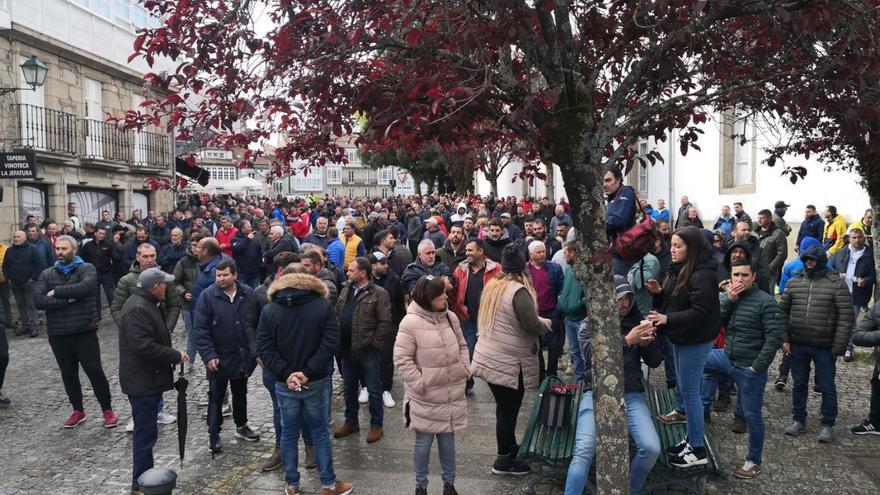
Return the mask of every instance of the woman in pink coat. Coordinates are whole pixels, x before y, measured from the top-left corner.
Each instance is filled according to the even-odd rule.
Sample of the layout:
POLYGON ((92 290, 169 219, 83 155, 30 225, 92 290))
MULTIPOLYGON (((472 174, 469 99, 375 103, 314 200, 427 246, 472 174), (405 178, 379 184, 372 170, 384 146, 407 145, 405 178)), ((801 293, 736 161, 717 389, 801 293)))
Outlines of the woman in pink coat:
POLYGON ((414 431, 413 465, 416 481, 416 495, 427 495, 428 467, 433 439, 437 437, 444 489, 443 495, 457 495, 455 488, 455 456, 454 433, 467 427, 467 408, 465 389, 470 363, 468 350, 456 315, 448 310, 444 279, 426 276, 417 281, 407 315, 401 320, 394 350, 394 362, 405 383, 405 400, 404 413, 406 426, 414 431))

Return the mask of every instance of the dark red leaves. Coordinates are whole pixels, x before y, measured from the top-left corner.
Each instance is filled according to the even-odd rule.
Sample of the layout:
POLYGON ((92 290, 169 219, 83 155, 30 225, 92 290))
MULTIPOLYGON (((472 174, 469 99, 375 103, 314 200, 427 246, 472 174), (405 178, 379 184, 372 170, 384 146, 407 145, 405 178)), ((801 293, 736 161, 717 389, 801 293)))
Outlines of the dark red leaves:
POLYGON ((405 40, 407 44, 410 48, 414 48, 418 47, 422 39, 422 30, 414 28, 405 33, 405 40))

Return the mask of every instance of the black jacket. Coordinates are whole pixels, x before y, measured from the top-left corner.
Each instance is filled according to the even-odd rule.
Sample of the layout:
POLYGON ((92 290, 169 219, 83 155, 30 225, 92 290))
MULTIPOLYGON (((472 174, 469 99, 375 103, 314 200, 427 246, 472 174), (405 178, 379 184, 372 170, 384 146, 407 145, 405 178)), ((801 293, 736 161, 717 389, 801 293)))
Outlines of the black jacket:
POLYGON ((180 260, 186 256, 188 249, 188 243, 183 241, 177 245, 170 243, 163 245, 158 255, 158 262, 162 270, 169 274, 174 272, 174 268, 180 260))
MULTIPOLYGON (((868 306, 873 293, 876 277, 876 272, 872 247, 866 245, 865 251, 856 263, 854 274, 854 278, 864 278, 865 282, 864 287, 860 287, 855 283, 852 284, 852 292, 853 304, 864 308, 868 306)), ((840 273, 846 273, 850 261, 851 253, 849 246, 845 246, 834 254, 829 261, 828 266, 840 273)))
POLYGON ((111 273, 113 268, 113 244, 107 240, 101 241, 94 240, 87 243, 82 247, 81 256, 85 262, 89 263, 95 266, 98 274, 104 274, 111 273))
POLYGON ((262 249, 259 242, 256 238, 252 239, 239 233, 231 239, 231 247, 238 271, 243 274, 252 275, 260 273, 262 254, 262 249))
POLYGON ((654 296, 654 305, 659 313, 667 315, 668 323, 657 328, 664 333, 677 345, 693 345, 713 341, 720 330, 720 311, 716 273, 717 266, 707 248, 701 251, 685 288, 677 294, 673 294, 681 266, 673 262, 663 285, 661 294, 654 296))
POLYGON ((170 230, 167 225, 162 226, 154 225, 149 227, 150 237, 153 241, 162 246, 166 245, 170 243, 170 230))
POLYGON ((404 293, 400 278, 394 272, 390 270, 384 277, 374 277, 374 282, 388 292, 391 304, 392 328, 396 329, 406 313, 404 302, 404 293))
POLYGON ((743 249, 747 253, 748 259, 757 275, 756 284, 760 290, 772 295, 772 284, 775 284, 775 280, 771 280, 771 274, 767 263, 763 256, 763 251, 759 244, 759 242, 755 236, 750 235, 747 241, 733 241, 728 247, 724 257, 724 266, 726 273, 726 279, 730 279, 731 257, 731 253, 733 249, 738 247, 743 249))
POLYGON ((263 260, 264 264, 270 267, 272 266, 275 255, 276 255, 282 252, 292 252, 296 254, 297 250, 291 238, 283 236, 276 242, 270 242, 270 248, 263 253, 263 260))
POLYGON ((873 375, 876 380, 880 375, 880 303, 873 306, 867 313, 865 318, 857 324, 855 331, 852 335, 852 341, 854 345, 869 347, 874 347, 875 366, 873 371, 873 375))
POLYGON ((255 302, 251 288, 237 282, 236 294, 232 303, 226 294, 214 284, 203 290, 195 307, 195 322, 193 330, 193 336, 197 349, 205 364, 214 359, 219 359, 219 370, 215 372, 207 370, 207 378, 244 378, 250 376, 256 365, 256 347, 255 336, 248 324, 248 316, 252 313, 255 302))
POLYGON ((172 389, 173 365, 180 362, 181 353, 171 347, 171 338, 165 323, 164 304, 144 289, 136 288, 124 304, 122 311, 121 324, 119 328, 119 382, 123 393, 127 395, 156 395, 172 389))
POLYGON ((328 376, 328 371, 339 344, 338 324, 333 303, 326 299, 327 291, 323 283, 315 277, 307 274, 287 274, 272 283, 267 294, 269 301, 262 309, 257 330, 257 353, 263 360, 265 368, 271 372, 279 382, 285 382, 291 373, 302 371, 311 382, 328 376))
POLYGON ((506 246, 513 241, 509 238, 502 238, 497 241, 494 241, 487 236, 483 238, 485 248, 485 253, 486 257, 496 262, 500 263, 501 259, 501 253, 506 246))
POLYGON ((23 286, 32 280, 36 280, 40 274, 39 266, 41 262, 41 258, 36 247, 26 241, 20 245, 13 245, 8 248, 5 255, 2 266, 3 272, 8 281, 14 285, 19 286, 23 286))
MULTIPOLYGON (((624 340, 623 353, 624 393, 643 393, 641 364, 642 360, 651 368, 657 368, 662 362, 662 354, 656 341, 644 347, 638 345, 628 346, 624 340)), ((578 341, 584 360, 584 391, 592 390, 591 344, 592 340, 592 326, 586 318, 578 330, 578 341)), ((643 315, 639 311, 637 306, 634 302, 629 313, 621 318, 620 323, 622 340, 634 327, 639 325, 643 315)))
POLYGON ((95 266, 83 262, 75 267, 67 274, 53 266, 41 272, 34 286, 34 304, 36 309, 46 311, 47 334, 51 336, 69 335, 97 330, 98 326, 98 318, 95 299, 98 295, 97 274, 95 266), (55 290, 52 298, 47 297, 48 292, 55 290))

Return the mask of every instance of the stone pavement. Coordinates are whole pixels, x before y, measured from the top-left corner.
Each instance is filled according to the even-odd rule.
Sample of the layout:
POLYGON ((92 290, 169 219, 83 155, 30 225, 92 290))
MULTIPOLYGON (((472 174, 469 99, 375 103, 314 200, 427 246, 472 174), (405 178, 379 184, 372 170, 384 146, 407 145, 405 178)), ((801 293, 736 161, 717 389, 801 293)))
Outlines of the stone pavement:
MULTIPOLYGON (((116 330, 107 316, 100 332, 103 361, 114 395, 114 406, 120 418, 120 426, 108 431, 101 426, 100 409, 83 374, 88 420, 77 429, 65 430, 60 427, 70 411, 56 365, 45 335, 35 339, 9 336, 11 360, 4 389, 13 401, 12 407, 0 410, 0 495, 51 493, 56 494, 129 494, 131 461, 130 436, 123 431, 130 414, 127 402, 117 386, 118 358, 116 330)), ((796 439, 781 434, 789 418, 790 394, 768 390, 766 407, 767 425, 764 472, 752 482, 730 479, 723 481, 708 480, 704 485, 706 492, 716 494, 876 494, 880 488, 880 437, 853 437, 845 429, 866 416, 869 394, 868 379, 871 367, 866 359, 839 366, 837 383, 840 397, 840 416, 834 445, 821 445, 816 442, 818 396, 810 394, 808 433, 796 439)), ((229 419, 223 432, 224 452, 212 460, 206 449, 208 438, 201 409, 196 408, 197 400, 207 395, 201 364, 189 377, 191 384, 189 397, 190 417, 186 459, 181 463, 177 455, 176 425, 160 426, 160 438, 155 450, 156 462, 179 472, 178 494, 257 494, 282 493, 283 470, 260 474, 259 464, 271 453, 273 438, 270 401, 258 374, 252 377, 249 390, 249 423, 263 438, 257 444, 234 440, 229 419)), ((386 412, 385 437, 378 443, 367 446, 364 435, 333 441, 335 466, 339 478, 353 482, 356 494, 412 494, 411 434, 403 428, 400 405, 386 412)), ((494 407, 489 389, 480 381, 469 405, 469 429, 457 436, 457 486, 461 494, 519 494, 523 479, 502 479, 488 472, 494 455, 494 407)), ((726 471, 732 472, 744 457, 746 437, 727 432, 728 419, 716 413, 711 428, 726 471)), ((302 488, 306 494, 320 491, 316 472, 303 470, 302 488)), ((430 495, 443 491, 435 452, 431 468, 430 495)), ((166 394, 166 410, 176 412, 176 391, 166 394)), ((337 426, 342 420, 342 398, 336 397, 334 411, 337 426)), ((182 322, 173 336, 176 348, 183 348, 182 322)), ((528 397, 520 418, 520 431, 524 428, 531 402, 528 397)), ((547 484, 540 493, 562 493, 560 484, 547 484)), ((393 392, 399 403, 403 396, 400 382, 393 392)), ((367 408, 362 408, 362 424, 368 424, 367 408)))

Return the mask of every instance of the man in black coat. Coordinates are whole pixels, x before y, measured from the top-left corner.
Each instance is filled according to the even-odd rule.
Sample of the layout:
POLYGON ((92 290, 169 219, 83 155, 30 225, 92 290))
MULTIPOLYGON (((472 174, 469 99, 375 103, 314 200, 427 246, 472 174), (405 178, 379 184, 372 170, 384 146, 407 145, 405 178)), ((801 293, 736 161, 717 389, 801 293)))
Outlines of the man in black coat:
POLYGON ((38 333, 38 315, 34 305, 33 290, 33 283, 42 271, 39 269, 41 257, 36 247, 27 241, 27 234, 20 230, 14 233, 12 238, 13 244, 6 252, 2 266, 2 270, 9 283, 11 291, 16 302, 22 325, 20 329, 15 331, 15 335, 23 335, 29 333, 31 337, 36 337, 38 333))
POLYGON ((219 436, 223 420, 221 412, 223 398, 229 386, 232 392, 233 419, 236 425, 235 437, 253 443, 261 438, 247 426, 247 380, 260 361, 256 354, 255 336, 247 324, 255 303, 251 288, 237 281, 237 269, 233 260, 225 259, 215 265, 215 282, 200 293, 195 308, 196 314, 193 335, 198 352, 206 365, 209 384, 208 426, 209 430, 209 450, 215 454, 223 451, 219 436))
POLYGON ((391 394, 393 383, 394 364, 393 359, 393 352, 399 325, 406 313, 404 302, 404 293, 400 278, 391 270, 387 261, 388 259, 382 252, 378 251, 368 257, 371 263, 374 283, 383 288, 388 292, 391 305, 391 326, 389 331, 384 337, 384 345, 381 358, 381 377, 383 389, 383 402, 386 407, 394 407, 395 403, 391 394))
POLYGON ((139 491, 138 477, 154 465, 152 450, 158 437, 157 421, 163 392, 173 389, 173 364, 188 363, 189 359, 186 353, 172 348, 170 333, 166 327, 164 301, 167 284, 174 283, 174 276, 155 268, 149 268, 139 273, 136 287, 126 301, 122 309, 121 324, 119 328, 119 380, 121 391, 129 397, 134 425, 132 441, 133 460, 132 477, 132 492, 139 491))
POLYGON ((261 282, 260 275, 262 256, 262 249, 259 242, 255 237, 252 225, 248 221, 243 221, 238 231, 231 241, 231 248, 239 273, 239 280, 244 284, 252 288, 259 286, 261 282))
POLYGON ((112 410, 110 388, 102 366, 97 330, 98 329, 95 298, 97 294, 97 274, 94 266, 83 261, 77 254, 76 240, 69 236, 59 236, 55 244, 56 263, 41 273, 34 285, 34 300, 36 309, 45 310, 48 340, 61 372, 66 393, 73 408, 73 412, 64 424, 64 428, 74 428, 86 420, 83 404, 82 389, 79 378, 80 365, 88 377, 103 412, 104 426, 111 429, 117 425, 117 418, 112 410))
POLYGON ((102 311, 100 297, 102 288, 109 308, 113 300, 115 286, 113 274, 113 246, 111 242, 108 242, 108 233, 106 229, 97 229, 94 234, 94 239, 90 242, 86 243, 82 248, 82 257, 85 262, 95 266, 97 274, 98 292, 96 298, 96 307, 99 320, 100 320, 102 311))

